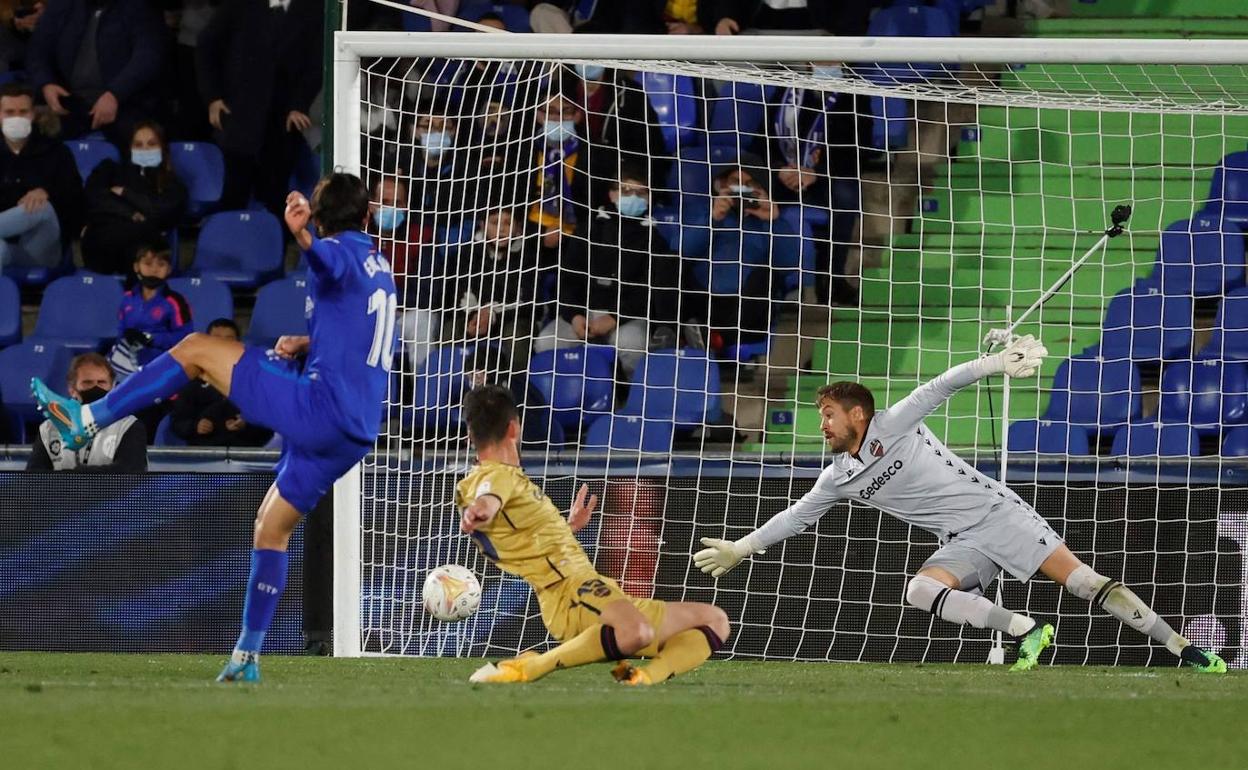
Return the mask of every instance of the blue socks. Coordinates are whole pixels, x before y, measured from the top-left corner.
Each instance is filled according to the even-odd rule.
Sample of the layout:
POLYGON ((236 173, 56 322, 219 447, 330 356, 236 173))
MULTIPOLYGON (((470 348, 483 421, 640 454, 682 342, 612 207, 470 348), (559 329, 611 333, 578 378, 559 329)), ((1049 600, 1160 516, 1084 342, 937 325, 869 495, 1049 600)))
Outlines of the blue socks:
POLYGON ((166 351, 132 375, 101 399, 89 405, 90 420, 100 429, 175 394, 190 381, 181 364, 166 351))
POLYGON ((284 551, 257 549, 252 552, 251 569, 243 613, 242 631, 235 648, 236 655, 241 652, 254 655, 259 653, 266 633, 272 621, 277 604, 286 583, 288 563, 288 554, 284 551))

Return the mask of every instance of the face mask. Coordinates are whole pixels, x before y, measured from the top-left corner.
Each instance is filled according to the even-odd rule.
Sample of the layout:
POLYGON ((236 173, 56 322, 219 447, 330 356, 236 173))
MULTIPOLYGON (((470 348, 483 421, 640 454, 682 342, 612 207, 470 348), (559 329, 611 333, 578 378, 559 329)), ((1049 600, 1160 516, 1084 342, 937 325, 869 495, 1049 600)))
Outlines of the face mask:
POLYGON ((155 289, 160 287, 165 284, 165 279, 153 276, 140 276, 139 281, 142 287, 146 289, 155 289))
POLYGON ((576 64, 575 68, 580 77, 586 80, 595 81, 601 79, 605 71, 604 65, 580 64, 576 64))
POLYGON ((451 149, 454 145, 454 138, 448 133, 440 131, 431 131, 424 134, 419 140, 426 153, 432 157, 437 157, 446 149, 451 149))
POLYGON ((29 137, 32 131, 32 124, 31 119, 25 117, 15 116, 3 118, 0 122, 0 132, 2 132, 5 138, 15 141, 23 140, 29 137))
POLYGON ((645 214, 648 207, 648 200, 640 195, 620 195, 617 205, 620 214, 629 217, 640 217, 645 214))
POLYGON ((842 78, 844 75, 843 67, 839 65, 814 65, 812 68, 813 75, 817 78, 825 78, 829 79, 842 78))
POLYGON ((154 168, 160 166, 162 159, 162 151, 159 147, 152 149, 132 149, 131 155, 133 164, 143 168, 154 168))
POLYGON ((544 133, 548 141, 555 143, 561 143, 576 136, 576 126, 574 121, 566 120, 560 121, 550 120, 545 123, 544 133))
POLYGON ((107 395, 109 391, 99 386, 96 386, 84 391, 80 391, 78 395, 82 404, 90 404, 101 399, 107 395))
POLYGON ((404 223, 406 216, 406 212, 400 209, 389 206, 380 206, 376 212, 375 219, 377 225, 380 230, 391 231, 396 229, 404 223))

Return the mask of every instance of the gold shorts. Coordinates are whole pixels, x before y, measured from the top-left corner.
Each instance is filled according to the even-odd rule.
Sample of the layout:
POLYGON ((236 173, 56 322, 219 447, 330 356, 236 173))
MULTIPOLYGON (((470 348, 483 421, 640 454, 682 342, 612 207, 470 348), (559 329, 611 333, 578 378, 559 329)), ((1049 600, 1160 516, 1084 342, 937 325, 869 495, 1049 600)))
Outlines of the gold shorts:
POLYGON ((625 593, 616 581, 595 573, 584 573, 566 578, 553 587, 537 592, 543 621, 550 634, 557 640, 563 641, 600 622, 599 616, 607 606, 618 600, 629 600, 642 614, 657 632, 661 626, 665 613, 665 601, 633 597, 625 593))

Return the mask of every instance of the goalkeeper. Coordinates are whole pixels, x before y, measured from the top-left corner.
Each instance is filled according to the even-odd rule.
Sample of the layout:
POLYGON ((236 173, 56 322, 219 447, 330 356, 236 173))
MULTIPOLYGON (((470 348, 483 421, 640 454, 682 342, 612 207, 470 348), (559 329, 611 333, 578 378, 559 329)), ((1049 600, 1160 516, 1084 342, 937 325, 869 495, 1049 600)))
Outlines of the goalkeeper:
POLYGON ((1011 670, 1027 670, 1036 667, 1040 653, 1052 643, 1054 627, 996 605, 981 593, 1002 569, 1024 583, 1040 572, 1079 597, 1096 604, 1127 625, 1161 643, 1184 662, 1205 673, 1225 673, 1227 664, 1214 652, 1199 649, 1175 631, 1126 586, 1081 563, 1047 522, 1008 488, 985 477, 955 455, 924 427, 922 420, 956 392, 982 378, 1003 372, 1010 377, 1034 376, 1048 350, 1030 336, 1012 340, 1005 350, 955 367, 918 388, 894 406, 877 413, 871 391, 856 382, 837 382, 819 389, 817 400, 824 436, 835 455, 810 492, 755 531, 734 542, 705 538, 693 561, 704 572, 718 578, 748 556, 796 534, 819 519, 837 500, 856 499, 937 536, 941 545, 906 586, 906 602, 951 622, 993 629, 1018 640, 1018 658, 1011 670))
POLYGON ((470 535, 483 554, 500 569, 523 579, 536 591, 545 627, 561 644, 540 655, 532 652, 480 668, 470 679, 474 682, 516 683, 536 680, 555 670, 608 660, 621 661, 612 672, 617 681, 631 685, 655 685, 699 666, 724 644, 730 633, 727 615, 717 607, 704 603, 668 602, 627 596, 615 581, 598 574, 573 534, 588 523, 597 502, 593 495, 586 504, 587 487, 582 486, 565 521, 548 497, 528 478, 520 466, 519 441, 521 429, 511 391, 499 385, 483 385, 472 390, 463 398, 463 413, 480 461, 457 486, 456 503, 462 511, 461 530, 470 535), (650 658, 648 665, 636 668, 629 663, 630 656, 650 658))

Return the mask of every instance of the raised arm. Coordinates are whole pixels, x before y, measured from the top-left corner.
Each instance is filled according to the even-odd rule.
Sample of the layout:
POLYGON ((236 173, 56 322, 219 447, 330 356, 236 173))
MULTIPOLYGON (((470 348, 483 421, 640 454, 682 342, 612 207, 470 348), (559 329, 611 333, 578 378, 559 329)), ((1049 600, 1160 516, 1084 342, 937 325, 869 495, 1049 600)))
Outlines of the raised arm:
POLYGON ((1012 377, 1031 377, 1037 372, 1047 351, 1039 341, 1030 335, 1012 341, 1002 352, 985 356, 957 365, 920 386, 899 402, 881 413, 879 419, 882 428, 890 432, 902 431, 922 421, 959 390, 985 377, 1003 372, 1012 377))
POLYGON ((724 574, 750 554, 761 552, 771 545, 801 532, 821 518, 840 497, 836 482, 840 474, 833 465, 823 471, 812 489, 787 508, 771 518, 760 528, 736 541, 702 538, 701 543, 707 547, 694 554, 695 566, 716 578, 724 574))

